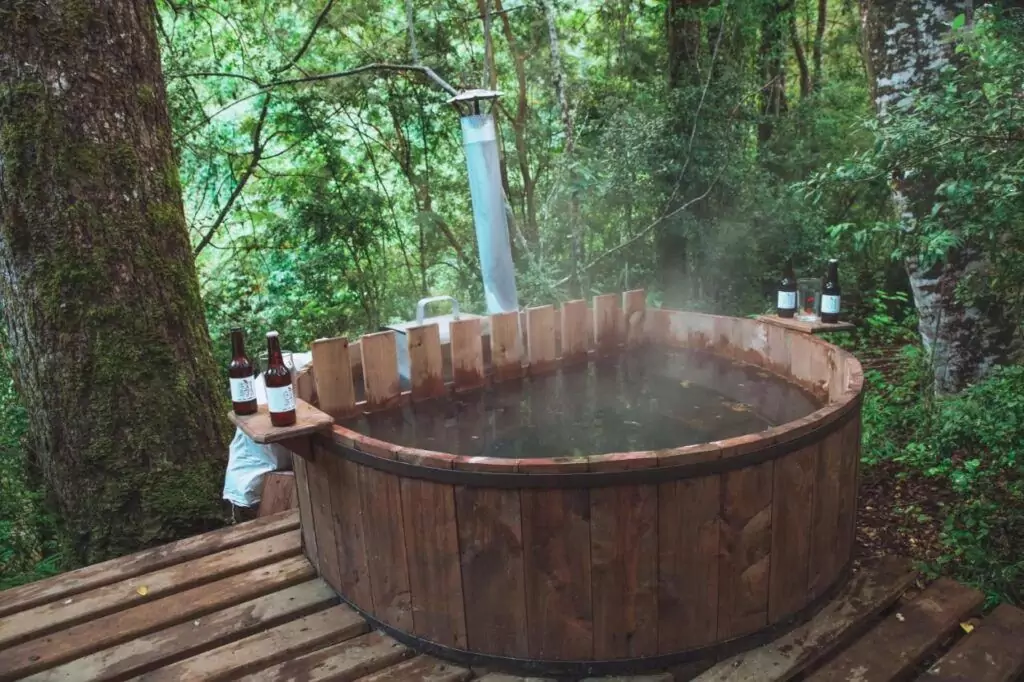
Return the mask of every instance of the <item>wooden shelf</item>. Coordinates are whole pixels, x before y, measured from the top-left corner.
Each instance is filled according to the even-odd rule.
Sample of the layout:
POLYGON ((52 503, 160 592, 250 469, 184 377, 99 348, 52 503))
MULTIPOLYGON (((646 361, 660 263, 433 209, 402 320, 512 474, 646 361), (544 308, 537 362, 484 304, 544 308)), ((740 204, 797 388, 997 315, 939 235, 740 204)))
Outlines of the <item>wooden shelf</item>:
POLYGON ((330 430, 335 421, 332 417, 300 399, 296 399, 296 423, 286 427, 277 427, 272 425, 267 407, 262 404, 256 414, 243 416, 236 415, 233 411, 229 413, 230 420, 254 442, 264 444, 275 443, 330 430))
POLYGON ((830 323, 816 322, 806 322, 798 320, 794 318, 784 318, 774 315, 760 315, 757 319, 763 322, 805 333, 812 334, 817 334, 829 332, 847 332, 856 329, 855 325, 849 322, 830 323))

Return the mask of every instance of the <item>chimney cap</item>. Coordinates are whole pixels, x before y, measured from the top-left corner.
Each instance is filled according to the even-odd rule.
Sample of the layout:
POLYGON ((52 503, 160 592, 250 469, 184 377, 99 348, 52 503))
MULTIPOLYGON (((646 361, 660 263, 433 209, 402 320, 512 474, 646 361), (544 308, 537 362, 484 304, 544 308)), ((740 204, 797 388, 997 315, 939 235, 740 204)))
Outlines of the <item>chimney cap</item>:
POLYGON ((447 100, 447 103, 456 105, 465 102, 471 102, 485 100, 496 99, 503 94, 499 91, 495 91, 484 89, 470 89, 461 91, 456 95, 447 100))

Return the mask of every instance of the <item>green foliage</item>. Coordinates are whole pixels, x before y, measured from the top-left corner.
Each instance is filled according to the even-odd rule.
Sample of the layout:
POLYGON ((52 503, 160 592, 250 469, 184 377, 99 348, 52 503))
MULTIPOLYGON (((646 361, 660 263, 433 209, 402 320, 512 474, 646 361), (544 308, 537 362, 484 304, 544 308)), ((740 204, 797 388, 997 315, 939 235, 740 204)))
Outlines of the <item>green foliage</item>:
POLYGON ((25 457, 24 442, 27 426, 27 416, 15 390, 6 361, 0 365, 0 411, 4 416, 0 432, 0 590, 56 574, 63 568, 63 555, 57 545, 57 520, 46 508, 39 489, 37 477, 32 476, 25 457))
POLYGON ((870 245, 898 260, 908 256, 919 257, 925 268, 943 257, 952 246, 982 254, 983 265, 958 284, 965 300, 980 294, 1000 296, 1007 303, 1007 313, 1020 318, 1024 278, 1024 225, 1019 218, 1024 208, 1024 122, 1019 115, 1021 96, 1020 74, 1024 68, 1024 20, 1002 17, 985 8, 971 27, 965 29, 963 15, 954 22, 957 58, 943 70, 941 86, 894 102, 885 118, 868 117, 864 125, 874 138, 873 144, 850 155, 843 163, 826 165, 806 187, 808 197, 818 202, 831 195, 875 196, 894 188, 905 201, 900 216, 865 216, 859 220, 837 220, 832 222, 832 233, 862 249, 870 245))

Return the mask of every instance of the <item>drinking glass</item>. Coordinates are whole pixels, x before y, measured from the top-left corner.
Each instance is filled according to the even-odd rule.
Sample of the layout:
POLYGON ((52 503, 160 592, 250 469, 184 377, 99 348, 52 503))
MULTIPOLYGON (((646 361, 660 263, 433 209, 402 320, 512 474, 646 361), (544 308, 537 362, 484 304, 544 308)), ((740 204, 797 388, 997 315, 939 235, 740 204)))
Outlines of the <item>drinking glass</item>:
POLYGON ((820 295, 821 283, 819 279, 815 278, 798 279, 798 307, 795 316, 797 320, 808 322, 817 322, 820 318, 820 295))

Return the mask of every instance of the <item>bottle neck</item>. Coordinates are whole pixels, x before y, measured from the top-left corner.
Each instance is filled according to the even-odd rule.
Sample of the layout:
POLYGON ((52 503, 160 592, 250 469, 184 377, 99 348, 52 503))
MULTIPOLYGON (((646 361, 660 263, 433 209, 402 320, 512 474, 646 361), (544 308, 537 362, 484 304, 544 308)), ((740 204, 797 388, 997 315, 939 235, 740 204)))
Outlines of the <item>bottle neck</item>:
POLYGON ((244 339, 242 332, 239 330, 233 330, 231 333, 232 354, 235 359, 241 358, 245 356, 244 339))
POLYGON ((275 336, 272 336, 267 338, 268 360, 268 365, 275 366, 282 366, 284 365, 282 353, 280 347, 279 338, 275 336))
POLYGON ((828 274, 827 278, 830 282, 838 284, 838 264, 834 262, 830 262, 828 268, 828 274))

